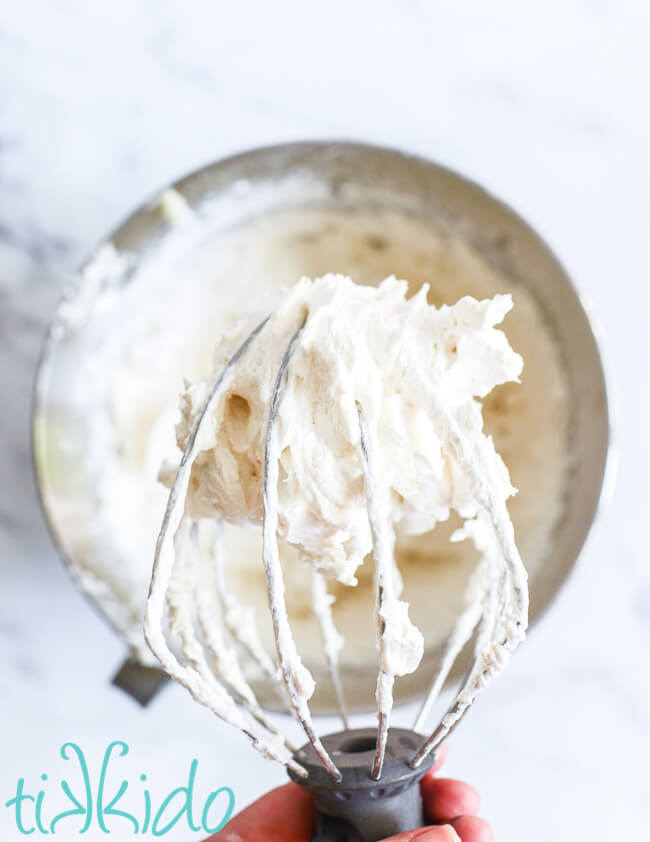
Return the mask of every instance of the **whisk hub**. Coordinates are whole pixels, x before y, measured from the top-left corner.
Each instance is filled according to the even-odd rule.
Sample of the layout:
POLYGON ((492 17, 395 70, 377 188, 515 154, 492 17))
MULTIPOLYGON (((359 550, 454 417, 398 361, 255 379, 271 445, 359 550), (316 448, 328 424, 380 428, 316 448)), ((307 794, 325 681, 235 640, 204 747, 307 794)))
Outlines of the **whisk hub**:
POLYGON ((322 737, 322 743, 341 773, 342 779, 336 784, 324 768, 312 745, 308 743, 295 753, 294 760, 309 773, 307 778, 302 778, 289 770, 289 776, 312 794, 316 810, 316 832, 311 842, 373 842, 421 826, 423 822, 423 807, 418 782, 433 764, 435 758, 430 754, 416 770, 407 763, 424 738, 411 730, 392 727, 389 732, 381 779, 376 781, 370 774, 376 746, 377 732, 375 728, 347 730, 322 737))

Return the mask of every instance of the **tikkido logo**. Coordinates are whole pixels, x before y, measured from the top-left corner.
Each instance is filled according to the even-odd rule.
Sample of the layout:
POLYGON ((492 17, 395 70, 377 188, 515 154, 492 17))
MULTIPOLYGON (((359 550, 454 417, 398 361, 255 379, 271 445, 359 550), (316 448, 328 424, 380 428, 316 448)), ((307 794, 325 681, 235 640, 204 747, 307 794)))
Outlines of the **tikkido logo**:
POLYGON ((5 802, 5 807, 12 811, 16 828, 22 835, 62 833, 67 840, 72 833, 85 834, 94 826, 106 834, 114 833, 121 839, 128 835, 164 836, 185 819, 189 831, 214 834, 225 825, 233 813, 235 801, 232 789, 226 785, 211 791, 201 803, 195 792, 199 760, 191 760, 186 784, 177 787, 162 798, 157 807, 147 783, 147 774, 139 774, 137 784, 124 779, 115 784, 117 764, 130 753, 129 745, 121 741, 114 741, 108 745, 103 755, 95 789, 92 784, 88 761, 82 749, 72 741, 62 744, 60 751, 61 760, 74 764, 75 787, 66 779, 60 780, 58 787, 51 783, 47 774, 41 774, 37 791, 27 792, 25 777, 18 779, 14 795, 5 802))

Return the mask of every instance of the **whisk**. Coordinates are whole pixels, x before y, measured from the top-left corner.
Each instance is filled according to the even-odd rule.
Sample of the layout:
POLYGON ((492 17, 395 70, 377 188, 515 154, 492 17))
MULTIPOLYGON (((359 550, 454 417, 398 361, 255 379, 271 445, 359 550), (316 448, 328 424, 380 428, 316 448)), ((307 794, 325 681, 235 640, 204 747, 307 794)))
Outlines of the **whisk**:
POLYGON ((277 424, 291 362, 309 316, 305 314, 286 347, 274 381, 263 438, 262 489, 263 563, 274 635, 277 664, 269 656, 250 621, 252 608, 242 603, 226 586, 223 522, 194 519, 184 510, 193 467, 198 455, 206 448, 206 422, 227 393, 238 366, 272 321, 273 314, 259 323, 238 347, 211 386, 191 430, 171 491, 158 540, 145 619, 145 637, 165 670, 222 719, 242 730, 259 752, 286 765, 290 777, 312 792, 317 812, 316 841, 325 842, 355 837, 369 842, 419 826, 423 818, 418 782, 432 764, 436 750, 461 720, 482 688, 506 666, 510 653, 525 636, 528 607, 527 575, 519 557, 505 503, 491 491, 489 458, 464 431, 434 391, 425 396, 427 411, 445 436, 445 443, 471 486, 479 511, 476 520, 494 538, 481 547, 483 556, 471 583, 467 604, 455 624, 412 730, 389 727, 395 673, 387 654, 386 613, 395 598, 395 587, 392 526, 388 516, 388 489, 381 481, 382 450, 361 402, 357 402, 359 460, 372 543, 379 666, 377 682, 377 728, 350 729, 339 671, 340 637, 335 627, 324 574, 312 570, 312 598, 344 730, 320 738, 308 706, 314 681, 301 662, 288 619, 283 574, 278 545, 278 510, 279 450, 277 424), (282 735, 257 700, 241 665, 247 657, 275 685, 306 736, 306 745, 297 749, 282 735), (419 733, 461 650, 476 632, 474 661, 448 709, 428 736, 419 733), (202 537, 208 529, 211 551, 206 554, 202 537), (217 593, 218 611, 210 600, 217 593))

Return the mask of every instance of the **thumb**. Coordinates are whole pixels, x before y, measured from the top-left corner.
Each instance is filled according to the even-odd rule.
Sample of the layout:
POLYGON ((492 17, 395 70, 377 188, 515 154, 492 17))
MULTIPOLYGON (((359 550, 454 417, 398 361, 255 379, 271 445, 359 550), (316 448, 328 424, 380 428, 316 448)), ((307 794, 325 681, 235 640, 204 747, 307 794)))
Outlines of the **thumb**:
POLYGON ((228 822, 225 828, 204 842, 310 842, 314 827, 314 811, 312 799, 307 791, 295 783, 288 783, 267 793, 228 822))

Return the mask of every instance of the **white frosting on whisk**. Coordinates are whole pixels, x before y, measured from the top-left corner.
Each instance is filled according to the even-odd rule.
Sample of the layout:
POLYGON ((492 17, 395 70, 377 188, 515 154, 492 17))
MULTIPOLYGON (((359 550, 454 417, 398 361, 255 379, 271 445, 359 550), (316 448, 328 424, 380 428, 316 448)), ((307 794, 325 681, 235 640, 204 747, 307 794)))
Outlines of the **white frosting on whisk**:
MULTIPOLYGON (((295 326, 296 313, 307 307, 309 316, 292 360, 278 421, 281 455, 279 510, 281 536, 299 548, 302 557, 326 575, 355 585, 355 571, 372 548, 356 448, 359 440, 356 402, 362 404, 368 425, 377 431, 390 493, 390 519, 406 534, 422 534, 448 518, 451 508, 471 516, 477 510, 466 478, 462 477, 429 415, 425 396, 432 388, 446 407, 458 417, 465 410, 464 426, 471 434, 482 430, 480 407, 473 398, 485 396, 495 385, 518 378, 523 360, 512 351, 502 331, 494 329, 511 307, 510 295, 479 302, 467 297, 451 307, 434 308, 426 303, 426 285, 412 299, 405 299, 408 283, 389 278, 377 288, 357 286, 346 277, 330 275, 316 281, 303 280, 292 289, 233 377, 231 386, 210 419, 209 447, 196 462, 187 501, 188 514, 198 517, 221 516, 231 522, 261 523, 262 434, 275 373, 295 326)), ((182 450, 211 382, 210 378, 188 387, 182 398, 183 419, 176 432, 182 450)), ((215 370, 219 370, 258 320, 256 316, 243 320, 221 340, 215 352, 215 370)), ((504 466, 500 466, 495 492, 504 499, 513 492, 504 466)))
MULTIPOLYGON (((480 302, 466 296, 453 306, 436 308, 427 303, 427 286, 407 300, 408 282, 387 278, 378 288, 355 285, 348 277, 328 275, 316 280, 302 279, 285 297, 235 366, 229 368, 226 387, 205 406, 216 381, 212 377, 188 387, 182 396, 182 420, 177 429, 178 445, 185 450, 201 418, 200 447, 186 466, 183 506, 186 519, 214 518, 259 526, 268 513, 276 535, 296 547, 302 559, 317 573, 353 587, 356 570, 375 548, 379 664, 378 709, 387 726, 394 678, 416 670, 422 656, 423 637, 408 618, 408 605, 399 599, 400 586, 393 559, 394 527, 406 534, 424 534, 455 511, 468 521, 466 533, 485 554, 485 582, 476 592, 484 607, 480 683, 503 666, 503 655, 523 634, 527 604, 521 593, 526 578, 515 548, 505 502, 513 492, 505 466, 482 429, 481 399, 496 385, 519 377, 523 361, 511 348, 504 333, 496 328, 512 305, 507 294, 480 302), (267 421, 281 363, 286 357, 288 364, 273 429, 273 492, 265 500, 262 487, 267 421), (502 613, 491 611, 497 582, 504 583, 502 613)), ((275 623, 281 662, 291 703, 304 725, 310 723, 306 705, 314 685, 298 654, 285 622, 275 623)), ((259 321, 259 316, 244 319, 217 345, 214 368, 220 372, 259 321)), ((330 643, 336 641, 321 587, 316 611, 330 643)), ((465 709, 462 704, 445 717, 444 726, 450 729, 465 709)), ((183 597, 176 583, 172 590, 175 606, 183 597)), ((273 610, 282 610, 282 586, 273 610)), ((217 676, 231 685, 230 676, 217 676)), ((273 576, 282 575, 275 563, 273 576)))

